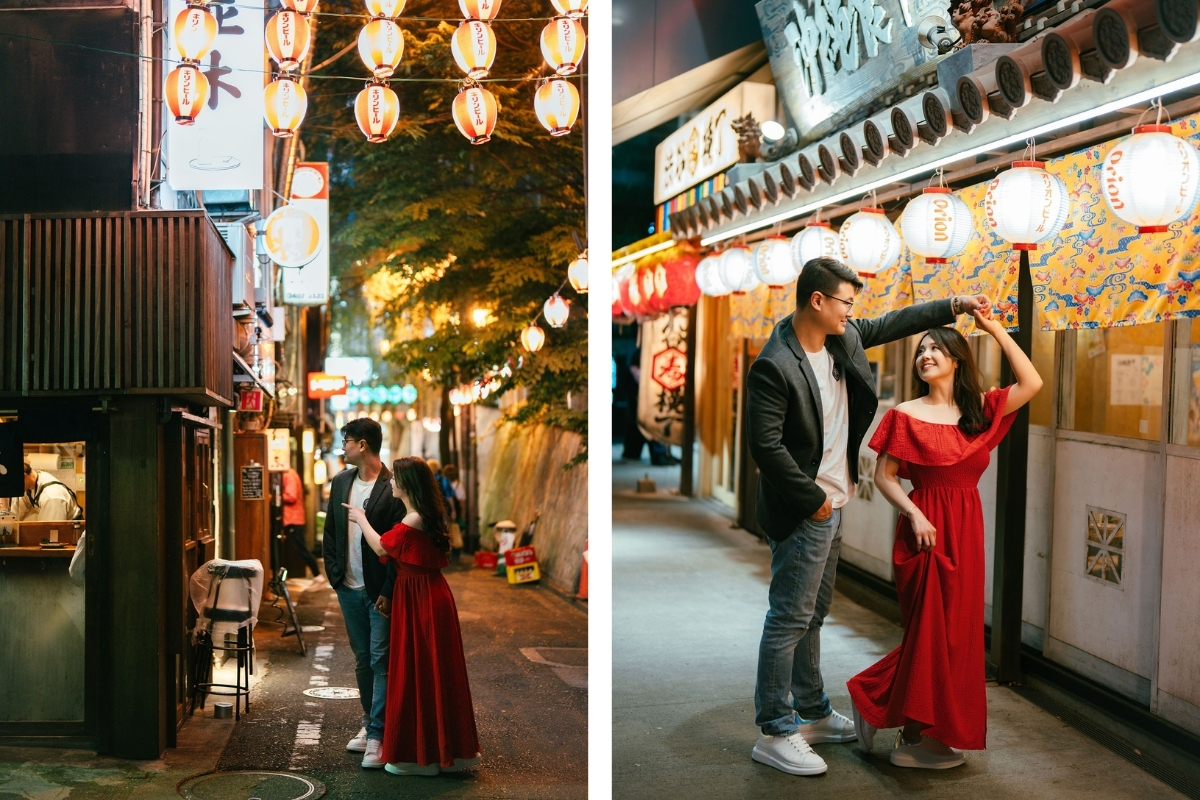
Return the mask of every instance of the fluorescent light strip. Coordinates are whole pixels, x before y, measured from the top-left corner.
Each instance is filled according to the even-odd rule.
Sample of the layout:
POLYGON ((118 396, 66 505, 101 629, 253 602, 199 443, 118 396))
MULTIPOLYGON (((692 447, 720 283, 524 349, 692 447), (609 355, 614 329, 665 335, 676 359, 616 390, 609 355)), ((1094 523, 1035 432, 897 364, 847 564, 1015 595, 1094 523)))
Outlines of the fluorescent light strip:
POLYGON ((1029 130, 978 146, 861 186, 855 187, 801 207, 783 212, 767 219, 748 223, 738 228, 702 239, 701 246, 707 246, 797 217, 818 209, 858 195, 864 195, 872 190, 916 176, 999 147, 1003 147, 1029 139, 1133 105, 1167 94, 1200 84, 1200 72, 1167 83, 1062 119, 1040 125, 1029 130))
POLYGON ((676 242, 672 239, 620 258, 611 262, 611 267, 615 269, 625 264, 666 249, 675 246, 676 242))

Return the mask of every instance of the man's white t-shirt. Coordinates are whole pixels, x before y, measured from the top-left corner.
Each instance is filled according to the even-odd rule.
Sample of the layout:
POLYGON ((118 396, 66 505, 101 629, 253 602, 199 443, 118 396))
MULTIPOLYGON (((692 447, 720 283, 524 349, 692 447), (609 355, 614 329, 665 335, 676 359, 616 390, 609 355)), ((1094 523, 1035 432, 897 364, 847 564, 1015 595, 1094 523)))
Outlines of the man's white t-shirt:
POLYGON ((848 396, 845 378, 836 380, 833 373, 834 363, 825 347, 816 353, 805 352, 817 380, 823 412, 823 435, 824 447, 816 482, 825 492, 834 509, 843 507, 854 494, 855 487, 850 480, 848 457, 848 396))
MULTIPOLYGON (((348 544, 344 585, 350 589, 360 589, 365 588, 363 573, 362 552, 362 531, 358 524, 349 520, 348 529, 348 544)), ((371 494, 375 485, 375 481, 366 482, 356 477, 352 484, 349 501, 350 505, 361 509, 371 494)))

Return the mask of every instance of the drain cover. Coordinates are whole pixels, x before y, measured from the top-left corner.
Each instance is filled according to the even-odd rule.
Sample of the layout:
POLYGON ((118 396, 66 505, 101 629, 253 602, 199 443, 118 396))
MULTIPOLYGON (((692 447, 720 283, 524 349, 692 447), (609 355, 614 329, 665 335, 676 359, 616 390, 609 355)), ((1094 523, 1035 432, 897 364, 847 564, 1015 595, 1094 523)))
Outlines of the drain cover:
POLYGON ((320 781, 298 774, 258 771, 241 771, 237 772, 211 773, 188 780, 179 789, 180 796, 191 800, 316 800, 325 796, 327 789, 320 781))
POLYGON ((359 690, 355 688, 343 687, 319 687, 304 690, 303 694, 310 697, 326 699, 357 699, 360 697, 359 690))

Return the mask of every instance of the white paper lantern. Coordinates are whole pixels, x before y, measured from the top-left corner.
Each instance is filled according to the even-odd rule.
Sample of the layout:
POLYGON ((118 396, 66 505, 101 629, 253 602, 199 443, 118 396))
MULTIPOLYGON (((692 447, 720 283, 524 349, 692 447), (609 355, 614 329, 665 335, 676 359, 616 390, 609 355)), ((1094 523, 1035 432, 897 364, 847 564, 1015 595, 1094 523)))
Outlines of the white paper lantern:
POLYGON ((719 254, 710 254, 702 259, 697 266, 695 276, 696 282, 704 295, 712 297, 719 297, 729 294, 731 290, 724 282, 720 273, 720 261, 719 254))
POLYGON ((791 250, 795 269, 798 275, 808 261, 819 257, 840 258, 840 244, 838 235, 833 232, 828 222, 812 222, 791 239, 791 250))
POLYGON ((555 293, 552 297, 545 301, 543 309, 544 316, 551 327, 560 328, 566 324, 569 313, 569 307, 565 300, 563 300, 559 294, 555 293))
POLYGON ((1019 161, 1013 163, 1012 169, 1002 173, 989 183, 984 200, 984 209, 988 223, 999 237, 1012 243, 1015 250, 1036 250, 1038 243, 1056 236, 1064 225, 1069 209, 1069 197, 1063 180, 1045 171, 1043 161, 1019 161))
POLYGON ((734 245, 723 252, 720 257, 719 270, 723 283, 736 293, 747 292, 757 287, 761 283, 754 271, 752 252, 749 247, 742 245, 734 245))
POLYGON ((1139 234, 1168 232, 1170 223, 1188 218, 1195 207, 1200 191, 1200 159, 1194 146, 1188 141, 1172 134, 1170 125, 1146 125, 1134 128, 1132 135, 1115 145, 1104 160, 1101 171, 1105 198, 1114 214, 1122 220, 1138 226, 1139 234))
POLYGON ((793 261, 789 240, 782 236, 771 236, 761 242, 754 250, 754 270, 757 277, 761 282, 773 287, 785 286, 795 280, 798 274, 793 261))
POLYGON ((842 261, 862 277, 870 277, 896 264, 901 254, 902 246, 899 233, 881 208, 864 207, 847 219, 840 229, 839 242, 842 261))
POLYGON ((915 255, 924 257, 927 263, 940 264, 961 253, 970 239, 974 230, 974 224, 970 210, 964 201, 947 188, 941 187, 925 188, 922 194, 909 202, 899 221, 900 230, 905 242, 915 255))

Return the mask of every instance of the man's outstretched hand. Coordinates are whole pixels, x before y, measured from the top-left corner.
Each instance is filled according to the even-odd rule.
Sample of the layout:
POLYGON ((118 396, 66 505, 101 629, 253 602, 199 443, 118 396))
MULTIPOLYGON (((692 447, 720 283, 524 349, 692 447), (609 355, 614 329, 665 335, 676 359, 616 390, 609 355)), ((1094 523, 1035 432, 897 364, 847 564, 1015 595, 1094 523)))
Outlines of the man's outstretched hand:
POLYGON ((979 310, 985 317, 991 314, 991 300, 984 294, 970 296, 959 296, 955 298, 955 309, 957 314, 973 314, 979 310))

